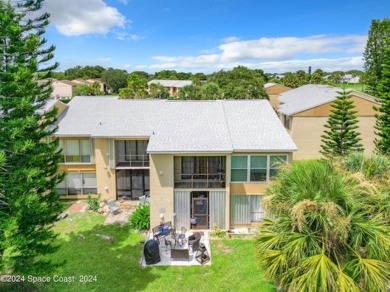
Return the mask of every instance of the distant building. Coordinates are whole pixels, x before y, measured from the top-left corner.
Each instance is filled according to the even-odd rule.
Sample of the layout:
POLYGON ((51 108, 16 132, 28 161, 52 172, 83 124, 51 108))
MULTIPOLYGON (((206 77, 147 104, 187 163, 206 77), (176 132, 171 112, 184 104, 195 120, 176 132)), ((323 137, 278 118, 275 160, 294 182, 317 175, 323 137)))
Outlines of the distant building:
POLYGON ((181 88, 192 84, 192 80, 161 80, 155 79, 148 82, 148 90, 151 84, 158 84, 164 87, 168 90, 168 92, 171 97, 175 97, 177 96, 180 89, 181 88))
POLYGON ((264 86, 264 88, 266 92, 269 97, 269 100, 272 106, 275 110, 277 110, 279 106, 279 103, 278 98, 280 94, 289 90, 291 90, 291 88, 277 83, 266 83, 264 86))
POLYGON ((78 84, 68 80, 52 80, 52 81, 51 85, 53 90, 50 96, 51 97, 56 99, 65 98, 72 98, 73 96, 73 87, 77 85, 78 84))
MULTIPOLYGON (((311 84, 299 87, 280 94, 279 99, 280 105, 278 110, 281 119, 283 123, 298 147, 298 151, 294 153, 293 159, 314 159, 323 157, 320 153, 321 147, 321 137, 324 133, 325 128, 324 126, 327 121, 332 108, 332 102, 336 100, 337 93, 341 89, 327 85, 317 85, 311 84)), ((352 91, 351 94, 357 113, 358 123, 361 141, 365 149, 366 154, 372 153, 375 148, 374 142, 375 136, 375 111, 373 108, 377 103, 375 97, 356 91, 352 91)))

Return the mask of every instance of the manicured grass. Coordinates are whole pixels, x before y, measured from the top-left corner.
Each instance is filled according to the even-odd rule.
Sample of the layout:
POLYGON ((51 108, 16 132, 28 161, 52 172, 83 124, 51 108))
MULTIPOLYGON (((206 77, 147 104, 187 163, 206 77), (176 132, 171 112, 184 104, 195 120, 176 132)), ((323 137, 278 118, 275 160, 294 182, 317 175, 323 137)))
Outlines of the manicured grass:
POLYGON ((336 84, 335 86, 337 87, 349 89, 354 90, 361 92, 365 92, 363 91, 365 90, 367 86, 363 84, 346 84, 342 83, 344 84, 336 84))
POLYGON ((118 225, 103 225, 104 216, 91 212, 84 214, 75 214, 59 222, 55 228, 60 233, 59 242, 61 246, 57 252, 47 257, 60 266, 52 270, 48 271, 43 275, 30 272, 32 276, 51 276, 51 282, 33 286, 29 284, 0 286, 0 290, 19 291, 24 290, 35 291, 204 291, 275 291, 274 287, 262 278, 262 273, 256 266, 253 240, 215 240, 211 242, 213 262, 211 266, 179 267, 155 267, 141 268, 139 262, 143 246, 143 237, 137 232, 130 229, 128 225, 122 227, 118 225), (73 283, 53 283, 54 275, 69 277, 75 276, 73 283), (78 282, 81 275, 97 277, 91 278, 92 282, 86 283, 78 282), (103 239, 101 235, 111 236, 112 240, 103 239))

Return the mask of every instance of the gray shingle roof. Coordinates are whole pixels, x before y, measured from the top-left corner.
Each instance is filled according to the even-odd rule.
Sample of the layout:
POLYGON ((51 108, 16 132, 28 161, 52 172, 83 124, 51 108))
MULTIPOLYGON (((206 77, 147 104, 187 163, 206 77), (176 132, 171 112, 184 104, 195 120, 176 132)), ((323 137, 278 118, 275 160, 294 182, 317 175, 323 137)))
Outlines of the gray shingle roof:
POLYGON ((280 104, 279 108, 279 112, 285 115, 290 115, 312 108, 335 100, 337 95, 337 91, 341 91, 342 89, 327 85, 319 85, 309 84, 291 90, 283 93, 279 95, 279 100, 280 104))
MULTIPOLYGON (((339 94, 337 93, 342 91, 342 88, 338 88, 328 85, 321 85, 309 84, 290 90, 279 95, 279 99, 280 105, 278 109, 280 113, 288 116, 328 103, 334 101, 339 94)), ((360 92, 352 91, 353 95, 370 101, 375 102, 375 97, 360 92)))
POLYGON ((247 100, 187 101, 145 100, 125 100, 114 97, 81 97, 77 96, 72 99, 67 110, 62 115, 58 123, 57 136, 82 136, 116 138, 123 137, 150 137, 148 151, 152 153, 201 152, 223 152, 228 153, 236 151, 295 151, 296 147, 267 100, 247 100))
POLYGON ((190 80, 152 80, 148 82, 148 85, 153 84, 159 84, 165 87, 175 87, 180 88, 192 84, 192 81, 190 80))

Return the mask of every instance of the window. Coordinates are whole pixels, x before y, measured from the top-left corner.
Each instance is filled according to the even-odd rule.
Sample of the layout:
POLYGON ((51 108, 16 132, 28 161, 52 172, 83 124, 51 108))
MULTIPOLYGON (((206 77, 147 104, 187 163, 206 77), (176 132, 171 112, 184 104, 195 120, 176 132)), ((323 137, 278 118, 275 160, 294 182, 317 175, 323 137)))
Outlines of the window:
POLYGON ((287 155, 238 155, 232 156, 231 165, 231 182, 259 182, 268 181, 272 177, 276 175, 280 167, 281 163, 287 163, 287 155))
POLYGON ((56 190, 61 195, 80 195, 95 194, 97 193, 97 189, 96 174, 94 173, 68 173, 62 182, 58 184, 56 190))
POLYGON ((125 141, 125 160, 128 161, 136 161, 141 160, 148 159, 147 151, 146 150, 148 145, 148 141, 146 140, 127 140, 129 141, 125 141))
POLYGON ((249 225, 253 222, 259 222, 265 219, 265 215, 262 203, 262 195, 231 195, 230 202, 230 223, 233 225, 249 225))
POLYGON ((138 200, 140 196, 149 195, 150 184, 149 181, 149 170, 125 169, 127 170, 116 170, 116 185, 117 195, 118 199, 131 199, 138 200))
POLYGON ((66 163, 91 163, 91 155, 92 149, 91 144, 91 140, 60 140, 60 144, 59 145, 63 152, 64 156, 63 162, 66 163))
POLYGON ((267 156, 250 156, 250 181, 266 181, 267 179, 267 156))
POLYGON ((270 158, 270 170, 269 174, 271 178, 272 177, 276 176, 279 169, 281 165, 287 162, 287 158, 286 155, 271 155, 270 158))
POLYGON ((247 177, 248 169, 247 171, 248 163, 248 156, 232 156, 231 175, 231 180, 234 181, 247 181, 247 177))

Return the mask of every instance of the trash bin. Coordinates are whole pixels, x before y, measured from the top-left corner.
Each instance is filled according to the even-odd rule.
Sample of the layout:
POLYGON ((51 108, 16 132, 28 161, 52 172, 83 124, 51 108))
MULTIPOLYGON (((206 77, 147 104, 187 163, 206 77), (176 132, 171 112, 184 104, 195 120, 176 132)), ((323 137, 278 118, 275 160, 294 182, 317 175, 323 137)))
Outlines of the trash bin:
POLYGON ((144 248, 144 256, 146 264, 149 265, 155 264, 161 261, 159 250, 159 246, 157 241, 155 240, 148 240, 145 245, 144 248))

